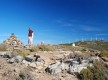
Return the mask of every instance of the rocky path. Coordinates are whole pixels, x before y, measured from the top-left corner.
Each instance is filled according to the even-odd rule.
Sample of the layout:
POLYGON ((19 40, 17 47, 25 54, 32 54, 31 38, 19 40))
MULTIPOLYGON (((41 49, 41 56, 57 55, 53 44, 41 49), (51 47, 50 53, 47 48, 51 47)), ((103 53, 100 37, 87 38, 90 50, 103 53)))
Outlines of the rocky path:
POLYGON ((25 66, 25 64, 21 63, 13 63, 11 64, 7 62, 9 61, 5 58, 0 57, 0 80, 76 80, 78 79, 74 76, 70 74, 64 73, 63 72, 57 75, 52 75, 48 73, 45 72, 46 65, 47 67, 48 65, 48 64, 53 62, 52 58, 54 58, 56 54, 56 58, 59 57, 59 58, 64 56, 61 55, 63 54, 57 55, 57 53, 52 53, 42 52, 44 53, 40 52, 38 53, 34 53, 32 54, 40 55, 43 60, 45 61, 45 65, 44 66, 45 68, 38 70, 40 69, 29 67, 31 66, 25 66))
POLYGON ((19 64, 8 64, 4 59, 0 59, 0 80, 77 80, 77 78, 75 78, 75 76, 68 74, 63 74, 63 73, 56 76, 51 75, 44 72, 45 71, 40 72, 33 69, 28 68, 23 65, 19 64), (19 75, 25 76, 25 79, 22 79, 19 75), (28 75, 29 78, 27 78, 28 75))

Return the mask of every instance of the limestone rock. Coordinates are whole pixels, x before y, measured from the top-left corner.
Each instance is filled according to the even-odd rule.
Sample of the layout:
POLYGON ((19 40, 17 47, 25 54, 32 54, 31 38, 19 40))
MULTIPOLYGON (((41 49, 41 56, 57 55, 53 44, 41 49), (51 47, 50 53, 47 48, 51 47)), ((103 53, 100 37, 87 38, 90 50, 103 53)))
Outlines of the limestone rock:
POLYGON ((19 55, 18 55, 16 56, 15 57, 15 62, 17 62, 17 63, 22 61, 23 59, 23 57, 19 55))
POLYGON ((8 53, 4 53, 6 54, 2 55, 3 58, 12 58, 12 54, 8 53))
POLYGON ((37 67, 35 62, 33 62, 28 65, 31 67, 36 68, 37 67))
POLYGON ((25 59, 26 61, 31 62, 33 61, 33 56, 29 55, 30 56, 26 56, 25 59))
POLYGON ((108 58, 106 57, 102 57, 102 59, 106 62, 108 62, 108 58))
POLYGON ((26 65, 24 66, 27 66, 31 63, 25 60, 23 60, 22 63, 26 65))
POLYGON ((16 63, 22 62, 23 58, 22 56, 18 55, 14 57, 9 60, 9 63, 11 63, 18 62, 16 63))

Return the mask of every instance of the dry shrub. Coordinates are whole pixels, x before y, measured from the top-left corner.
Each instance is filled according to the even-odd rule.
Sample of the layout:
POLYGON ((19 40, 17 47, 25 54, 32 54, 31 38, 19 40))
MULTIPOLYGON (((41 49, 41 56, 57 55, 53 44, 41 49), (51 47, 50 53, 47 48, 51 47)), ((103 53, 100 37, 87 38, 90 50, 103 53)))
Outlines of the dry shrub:
POLYGON ((24 57, 30 54, 30 51, 25 49, 20 49, 16 51, 18 54, 24 57))
POLYGON ((83 69, 80 73, 82 79, 80 80, 108 80, 108 76, 107 78, 108 72, 108 66, 107 68, 106 64, 96 61, 94 62, 92 67, 88 66, 87 69, 83 69))
POLYGON ((74 48, 71 46, 62 45, 61 48, 62 46, 63 51, 74 51, 74 48))
POLYGON ((6 51, 7 50, 7 46, 4 44, 0 44, 0 51, 6 51))
POLYGON ((35 52, 40 51, 38 45, 36 45, 32 47, 31 52, 35 52))
POLYGON ((39 51, 54 51, 55 50, 53 46, 47 45, 41 44, 43 45, 39 45, 32 47, 32 51, 34 52, 39 51))
POLYGON ((107 57, 108 59, 108 51, 104 50, 102 51, 101 52, 99 56, 102 57, 107 57))
POLYGON ((19 74, 19 76, 15 79, 18 80, 35 80, 34 77, 26 67, 25 69, 22 69, 19 74))

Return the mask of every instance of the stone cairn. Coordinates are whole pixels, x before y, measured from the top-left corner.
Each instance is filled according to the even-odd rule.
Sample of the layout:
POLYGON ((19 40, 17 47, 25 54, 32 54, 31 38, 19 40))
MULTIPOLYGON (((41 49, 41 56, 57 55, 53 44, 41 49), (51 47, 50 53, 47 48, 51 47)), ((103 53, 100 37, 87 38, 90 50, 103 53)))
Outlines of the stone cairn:
POLYGON ((11 35, 7 40, 3 41, 2 45, 3 43, 5 45, 9 48, 7 50, 15 49, 16 48, 20 48, 24 46, 24 45, 14 34, 13 32, 11 35))

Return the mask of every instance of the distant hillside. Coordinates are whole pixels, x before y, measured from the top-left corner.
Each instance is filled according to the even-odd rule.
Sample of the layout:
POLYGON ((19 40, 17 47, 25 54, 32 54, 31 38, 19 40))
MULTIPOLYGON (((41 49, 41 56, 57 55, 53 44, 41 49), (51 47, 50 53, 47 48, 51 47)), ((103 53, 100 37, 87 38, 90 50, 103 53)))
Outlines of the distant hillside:
MULTIPOLYGON (((106 41, 100 40, 97 40, 93 41, 81 41, 75 42, 76 46, 79 46, 89 48, 100 50, 104 50, 108 51, 108 42, 106 41)), ((65 44, 61 44, 67 46, 72 46, 72 43, 68 44, 69 43, 65 44)))
POLYGON ((99 50, 107 50, 108 52, 108 42, 101 40, 97 40, 95 41, 88 41, 80 42, 82 41, 76 42, 77 47, 78 46, 87 47, 87 48, 91 48, 99 50))

